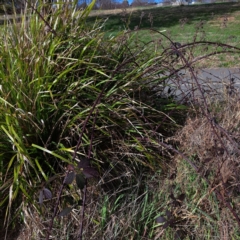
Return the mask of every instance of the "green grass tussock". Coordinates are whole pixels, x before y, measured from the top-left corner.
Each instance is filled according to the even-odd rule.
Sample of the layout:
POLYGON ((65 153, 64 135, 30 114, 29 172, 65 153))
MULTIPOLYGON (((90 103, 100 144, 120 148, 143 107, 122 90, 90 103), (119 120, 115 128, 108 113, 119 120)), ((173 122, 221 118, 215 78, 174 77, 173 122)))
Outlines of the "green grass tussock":
POLYGON ((90 157, 94 166, 102 175, 108 168, 113 169, 107 178, 117 177, 122 181, 136 181, 131 179, 143 166, 152 170, 160 166, 164 169, 163 155, 158 143, 164 136, 176 129, 177 123, 171 116, 166 115, 175 106, 179 106, 171 100, 162 102, 151 89, 162 80, 158 73, 164 70, 161 65, 157 66, 156 62, 159 58, 155 52, 150 52, 135 43, 131 34, 123 31, 114 37, 107 37, 102 33, 103 23, 96 22, 93 26, 86 26, 86 19, 94 2, 84 11, 71 11, 67 8, 58 7, 48 19, 48 23, 42 20, 45 15, 34 14, 24 15, 17 22, 14 18, 12 25, 6 21, 2 29, 0 50, 1 60, 0 72, 1 86, 0 106, 1 136, 0 146, 1 158, 1 185, 0 206, 5 209, 2 216, 1 226, 7 226, 11 223, 16 224, 15 217, 22 216, 19 221, 25 222, 25 215, 24 210, 31 205, 39 212, 43 211, 37 202, 39 191, 45 184, 50 182, 51 191, 57 194, 57 187, 52 183, 51 176, 60 179, 65 167, 69 164, 77 165, 83 156, 90 157), (156 131, 154 127, 162 125, 160 129, 156 131), (78 151, 74 160, 74 151, 78 151))

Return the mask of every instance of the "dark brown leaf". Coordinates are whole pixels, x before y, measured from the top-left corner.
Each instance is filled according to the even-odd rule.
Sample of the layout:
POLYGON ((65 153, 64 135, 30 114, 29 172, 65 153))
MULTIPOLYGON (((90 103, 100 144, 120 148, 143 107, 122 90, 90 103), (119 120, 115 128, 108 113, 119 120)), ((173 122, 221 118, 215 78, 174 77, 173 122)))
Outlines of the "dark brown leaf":
POLYGON ((174 219, 170 219, 168 222, 170 227, 174 227, 176 224, 177 223, 175 219, 173 218, 174 219))
POLYGON ((166 210, 166 216, 169 220, 172 216, 172 213, 168 210, 166 210))
POLYGON ((89 159, 85 157, 81 157, 80 162, 78 164, 78 168, 81 168, 79 169, 83 168, 90 167, 90 160, 89 159))
POLYGON ((172 173, 169 178, 169 180, 174 180, 176 177, 176 173, 172 173))
POLYGON ((173 200, 175 200, 176 199, 172 193, 168 196, 173 200))
POLYGON ((91 167, 85 167, 87 168, 83 168, 83 173, 86 178, 98 177, 99 175, 97 170, 91 167))
POLYGON ((170 222, 168 220, 162 227, 164 228, 162 229, 166 229, 170 224, 170 222))
POLYGON ((83 175, 81 174, 77 174, 76 177, 76 181, 78 188, 82 190, 84 188, 85 184, 85 179, 83 175))
POLYGON ((75 170, 74 165, 70 164, 67 166, 67 170, 72 171, 74 171, 75 170))
POLYGON ((73 181, 75 177, 75 173, 73 170, 71 173, 70 171, 67 175, 64 183, 67 185, 71 184, 73 181))
POLYGON ((181 206, 180 201, 176 200, 174 200, 173 199, 172 204, 174 207, 178 207, 181 206))
POLYGON ((167 221, 165 217, 161 216, 158 216, 156 219, 156 223, 165 223, 167 221))
POLYGON ((222 155, 223 153, 224 155, 225 150, 223 148, 219 147, 215 149, 217 152, 217 153, 222 155))
POLYGON ((43 194, 46 199, 51 199, 52 198, 52 194, 50 190, 46 188, 43 188, 43 194))
POLYGON ((185 198, 186 195, 183 193, 179 195, 177 200, 182 202, 185 198))
POLYGON ((207 158, 203 160, 203 164, 204 162, 205 164, 211 161, 213 159, 211 158, 207 158))
POLYGON ((41 190, 39 194, 39 204, 41 205, 43 202, 43 190, 41 190))
POLYGON ((69 214, 72 210, 72 208, 70 207, 68 207, 64 209, 59 213, 59 215, 57 216, 62 217, 63 217, 69 214))
POLYGON ((62 197, 65 201, 66 202, 71 205, 75 204, 74 203, 74 198, 71 196, 64 196, 62 197))

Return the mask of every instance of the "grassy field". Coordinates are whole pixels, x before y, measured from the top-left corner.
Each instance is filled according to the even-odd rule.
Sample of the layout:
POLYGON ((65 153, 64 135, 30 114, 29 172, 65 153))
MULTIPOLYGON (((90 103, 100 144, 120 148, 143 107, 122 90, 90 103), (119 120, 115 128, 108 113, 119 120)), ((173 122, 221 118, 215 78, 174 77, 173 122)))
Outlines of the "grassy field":
POLYGON ((240 107, 239 92, 232 80, 215 95, 210 91, 204 91, 196 75, 197 67, 239 66, 240 49, 234 47, 239 45, 239 4, 235 3, 222 4, 123 10, 119 13, 91 11, 93 4, 83 11, 73 10, 61 6, 44 21, 41 11, 32 14, 2 25, 0 37, 0 134, 0 239, 13 240, 72 239, 113 240, 204 239, 240 239, 239 198, 240 175, 239 148, 240 107), (171 82, 193 85, 190 95, 185 95, 177 100, 171 90, 171 82), (187 82, 177 74, 183 68, 191 73, 192 79, 187 82), (180 41, 184 46, 179 48, 170 47, 170 42, 180 41), (205 56, 200 62, 194 62, 195 58, 212 53, 211 60, 205 56), (201 98, 193 97, 196 90, 201 93, 201 98), (169 92, 165 92, 163 87, 169 87, 169 92))
MULTIPOLYGON (((115 35, 120 31, 126 29, 130 30, 141 29, 138 33, 137 37, 143 42, 162 40, 162 47, 166 48, 170 44, 169 41, 158 33, 148 30, 152 28, 155 30, 162 31, 175 42, 180 42, 181 44, 185 44, 196 41, 209 41, 221 43, 227 43, 240 48, 240 33, 239 29, 240 19, 240 3, 219 3, 217 4, 197 5, 169 7, 162 7, 143 9, 137 9, 121 10, 121 12, 114 12, 114 10, 109 10, 102 13, 95 17, 96 12, 92 14, 95 16, 89 18, 88 22, 93 22, 97 19, 107 19, 104 28, 108 35, 115 35)), ((240 67, 240 60, 238 55, 226 56, 222 55, 220 56, 216 56, 208 61, 206 59, 198 66, 205 67, 240 67)), ((201 48, 195 48, 193 55, 198 55, 202 52, 206 52, 206 47, 201 48)))

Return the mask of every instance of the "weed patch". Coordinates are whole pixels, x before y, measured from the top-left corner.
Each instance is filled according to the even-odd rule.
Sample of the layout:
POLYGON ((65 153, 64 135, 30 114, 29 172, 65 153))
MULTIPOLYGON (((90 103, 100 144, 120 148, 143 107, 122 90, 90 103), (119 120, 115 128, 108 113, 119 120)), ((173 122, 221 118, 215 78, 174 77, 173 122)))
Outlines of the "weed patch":
MULTIPOLYGON (((240 202, 237 196, 238 186, 238 121, 237 91, 228 88, 223 102, 206 95, 194 68, 201 60, 223 54, 239 54, 239 48, 223 43, 205 40, 204 22, 200 21, 194 28, 196 32, 192 42, 181 44, 171 34, 154 29, 144 29, 151 39, 143 42, 141 28, 144 24, 145 13, 138 18, 138 28, 131 30, 127 27, 132 25, 131 19, 123 11, 122 16, 125 28, 114 35, 106 34, 107 21, 96 21, 88 26, 89 15, 94 4, 93 2, 84 10, 71 9, 67 6, 60 5, 48 15, 45 8, 31 6, 32 14, 22 16, 21 21, 4 22, 0 48, 1 57, 0 76, 1 80, 0 91, 0 127, 1 134, 0 149, 1 153, 0 176, 1 189, 0 199, 2 236, 8 237, 22 226, 23 230, 17 239, 83 239, 157 239, 190 238, 209 239, 213 236, 237 236, 237 228, 240 224, 236 208, 240 202), (181 98, 176 98, 176 94, 183 82, 178 73, 184 69, 189 71, 193 85, 190 98, 183 90, 181 98), (202 98, 192 98, 197 90, 202 98)), ((148 16, 148 25, 155 26, 153 14, 148 16)))

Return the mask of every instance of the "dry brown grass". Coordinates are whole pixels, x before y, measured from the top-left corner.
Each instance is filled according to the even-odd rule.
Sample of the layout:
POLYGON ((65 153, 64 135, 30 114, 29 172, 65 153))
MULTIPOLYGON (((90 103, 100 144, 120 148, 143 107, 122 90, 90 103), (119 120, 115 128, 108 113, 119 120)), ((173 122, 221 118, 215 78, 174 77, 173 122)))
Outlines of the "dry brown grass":
POLYGON ((239 191, 240 193, 240 163, 239 159, 240 151, 239 152, 240 140, 239 130, 240 124, 240 104, 238 95, 231 97, 225 95, 224 100, 212 103, 209 102, 212 108, 212 116, 214 116, 215 122, 209 121, 199 108, 194 116, 190 116, 182 130, 174 137, 174 141, 178 142, 181 151, 192 160, 199 170, 197 173, 193 171, 181 156, 176 156, 176 177, 175 182, 180 186, 182 190, 188 194, 192 202, 186 207, 189 215, 187 216, 188 224, 192 226, 198 226, 201 220, 205 222, 202 227, 196 229, 196 236, 205 236, 208 229, 213 234, 218 233, 218 239, 229 239, 233 236, 237 236, 235 231, 238 227, 235 219, 223 202, 218 199, 212 197, 214 194, 214 190, 218 190, 225 200, 231 203, 238 215, 238 210, 240 202, 239 191), (203 177, 209 178, 210 186, 205 186, 202 182, 203 177))

